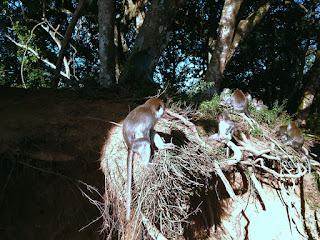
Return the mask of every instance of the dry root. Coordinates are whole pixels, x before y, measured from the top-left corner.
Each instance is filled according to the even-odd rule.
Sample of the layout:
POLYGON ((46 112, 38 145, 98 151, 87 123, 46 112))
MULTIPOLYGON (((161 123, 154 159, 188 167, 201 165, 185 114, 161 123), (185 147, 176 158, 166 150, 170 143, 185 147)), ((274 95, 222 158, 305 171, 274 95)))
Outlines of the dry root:
MULTIPOLYGON (((224 173, 225 170, 236 164, 247 168, 252 182, 266 208, 270 208, 269 200, 255 174, 257 171, 271 174, 283 186, 283 179, 295 179, 299 178, 307 173, 306 161, 299 154, 290 149, 283 148, 277 141, 272 138, 272 134, 265 133, 264 141, 256 140, 250 142, 244 134, 240 134, 241 139, 237 138, 235 142, 224 143, 234 152, 230 158, 218 158, 212 143, 205 142, 198 134, 196 126, 186 118, 169 110, 168 115, 173 119, 161 119, 158 125, 171 126, 184 133, 187 140, 173 152, 167 151, 156 152, 153 157, 153 161, 156 165, 155 173, 146 171, 137 160, 139 156, 135 156, 132 213, 132 218, 130 222, 125 222, 125 196, 126 174, 126 159, 127 151, 121 135, 121 127, 115 127, 111 130, 110 135, 105 144, 101 158, 101 167, 105 175, 105 208, 103 216, 109 239, 116 236, 121 236, 121 239, 137 239, 142 237, 146 231, 152 239, 178 239, 183 236, 184 226, 190 214, 190 196, 194 194, 196 189, 204 186, 207 179, 211 178, 214 172, 220 178, 230 196, 239 206, 237 211, 239 216, 243 214, 244 210, 224 173)), ((289 214, 295 210, 289 208, 289 214)), ((250 121, 249 125, 257 123, 250 121)), ((295 220, 292 213, 292 223, 295 220)), ((314 161, 310 162, 315 166, 314 161)), ((287 204, 291 205, 288 199, 287 204)))

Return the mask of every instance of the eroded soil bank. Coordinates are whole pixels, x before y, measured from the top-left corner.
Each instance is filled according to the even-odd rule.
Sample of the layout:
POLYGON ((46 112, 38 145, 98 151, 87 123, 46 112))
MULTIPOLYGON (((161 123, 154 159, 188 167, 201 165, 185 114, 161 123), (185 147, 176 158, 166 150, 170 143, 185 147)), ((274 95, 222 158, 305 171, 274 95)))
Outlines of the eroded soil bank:
POLYGON ((81 193, 80 188, 94 200, 103 201, 97 193, 90 193, 81 181, 96 188, 103 195, 104 178, 100 168, 99 160, 101 148, 111 125, 107 120, 114 121, 120 121, 128 112, 128 104, 121 104, 111 101, 97 100, 93 101, 79 97, 78 94, 65 90, 30 90, 6 88, 0 88, 0 210, 0 239, 103 239, 103 234, 98 234, 102 224, 102 218, 80 232, 78 231, 100 216, 99 211, 81 193))

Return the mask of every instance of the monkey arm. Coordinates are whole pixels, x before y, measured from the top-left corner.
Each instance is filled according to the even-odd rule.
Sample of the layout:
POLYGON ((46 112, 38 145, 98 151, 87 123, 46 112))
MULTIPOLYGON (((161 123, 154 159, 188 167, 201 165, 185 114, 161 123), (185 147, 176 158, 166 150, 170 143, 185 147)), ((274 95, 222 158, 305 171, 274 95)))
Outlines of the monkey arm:
POLYGON ((216 133, 212 135, 208 138, 209 141, 214 140, 219 140, 219 138, 218 133, 216 133))
POLYGON ((159 149, 174 149, 174 144, 172 143, 164 143, 162 139, 159 134, 152 129, 151 132, 151 141, 153 141, 154 145, 159 149))

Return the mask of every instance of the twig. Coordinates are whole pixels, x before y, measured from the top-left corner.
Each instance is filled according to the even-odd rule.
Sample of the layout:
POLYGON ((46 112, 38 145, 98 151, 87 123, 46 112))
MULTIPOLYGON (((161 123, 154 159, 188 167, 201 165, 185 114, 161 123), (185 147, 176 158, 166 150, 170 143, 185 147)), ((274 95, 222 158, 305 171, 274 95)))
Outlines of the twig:
MULTIPOLYGON (((281 174, 265 166, 262 166, 258 164, 254 165, 254 166, 262 169, 269 173, 270 173, 277 178, 299 178, 307 173, 307 169, 302 165, 299 164, 298 167, 298 174, 281 174), (303 171, 301 171, 301 166, 303 169, 303 171)), ((251 165, 251 163, 245 162, 240 162, 243 164, 247 165, 251 165)))
POLYGON ((169 109, 167 109, 166 112, 173 117, 178 119, 184 123, 182 124, 184 124, 191 129, 191 130, 194 135, 194 137, 198 143, 202 145, 204 142, 199 136, 195 126, 194 124, 182 116, 176 113, 175 113, 169 109))
POLYGON ((111 121, 99 118, 84 116, 86 117, 76 117, 78 118, 89 119, 101 121, 106 122, 108 122, 117 126, 122 127, 122 124, 121 124, 111 121))

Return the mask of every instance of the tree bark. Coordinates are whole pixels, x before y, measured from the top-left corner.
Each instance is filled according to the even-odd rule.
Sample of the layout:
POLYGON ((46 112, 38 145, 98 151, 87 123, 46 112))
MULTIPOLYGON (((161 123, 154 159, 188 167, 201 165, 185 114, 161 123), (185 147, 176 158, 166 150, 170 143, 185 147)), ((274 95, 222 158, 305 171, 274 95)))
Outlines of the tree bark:
MULTIPOLYGON (((212 57, 207 70, 205 77, 206 82, 215 82, 214 88, 218 90, 220 87, 221 82, 223 73, 226 65, 226 59, 228 55, 229 49, 231 45, 235 29, 236 18, 238 14, 240 7, 242 3, 242 0, 226 0, 223 8, 220 21, 218 38, 214 51, 213 49, 212 57)), ((210 91, 209 95, 212 95, 213 91, 210 91)))
MULTIPOLYGON (((139 30, 131 55, 127 62, 129 63, 126 67, 121 74, 119 82, 125 82, 129 80, 128 71, 130 67, 130 63, 134 62, 134 56, 138 56, 142 52, 147 53, 146 59, 150 60, 150 64, 147 64, 147 69, 144 71, 153 73, 153 72, 158 62, 160 56, 163 51, 167 45, 169 38, 169 34, 167 28, 172 22, 180 7, 187 1, 185 0, 154 0, 149 7, 147 12, 143 23, 139 30), (148 51, 148 49, 152 49, 152 51, 148 51)), ((134 67, 143 68, 140 66, 136 66, 134 67)), ((130 71, 135 71, 135 69, 131 69, 130 71)))
POLYGON ((115 50, 114 37, 115 15, 115 2, 112 0, 98 0, 99 16, 98 15, 99 21, 99 53, 100 65, 99 82, 103 87, 107 87, 115 83, 115 50))
POLYGON ((219 28, 219 32, 217 41, 213 50, 212 57, 208 64, 208 68, 205 77, 205 82, 214 82, 214 88, 208 91, 209 95, 212 95, 214 91, 219 90, 220 88, 222 77, 227 64, 238 48, 241 41, 243 41, 254 28, 261 21, 268 11, 270 7, 270 1, 263 1, 261 5, 258 10, 250 14, 245 20, 241 20, 236 27, 236 21, 239 10, 243 0, 226 0, 223 9, 220 23, 219 28))
POLYGON ((248 16, 245 20, 241 20, 239 23, 237 28, 235 34, 231 47, 229 51, 229 54, 226 60, 226 64, 227 64, 238 48, 241 41, 245 40, 245 39, 248 35, 261 21, 265 16, 269 10, 270 8, 270 1, 263 1, 257 11, 255 11, 248 16))
POLYGON ((306 122, 309 115, 312 104, 315 102, 316 98, 319 94, 320 86, 320 74, 319 76, 320 68, 320 50, 318 50, 314 64, 310 70, 305 76, 305 80, 307 83, 307 85, 300 102, 298 109, 298 117, 300 121, 301 119, 301 125, 304 126, 306 125, 306 122))

